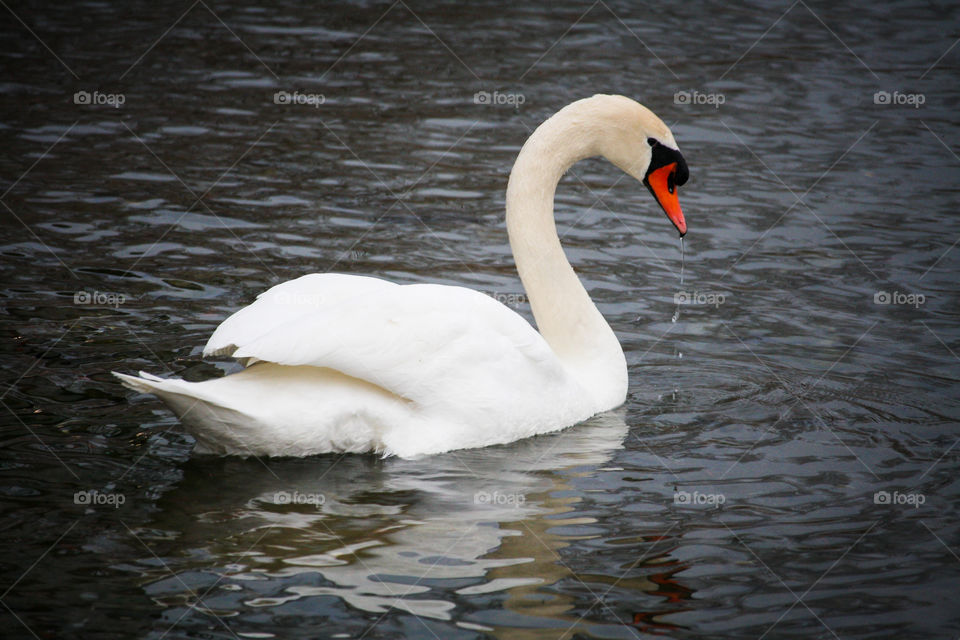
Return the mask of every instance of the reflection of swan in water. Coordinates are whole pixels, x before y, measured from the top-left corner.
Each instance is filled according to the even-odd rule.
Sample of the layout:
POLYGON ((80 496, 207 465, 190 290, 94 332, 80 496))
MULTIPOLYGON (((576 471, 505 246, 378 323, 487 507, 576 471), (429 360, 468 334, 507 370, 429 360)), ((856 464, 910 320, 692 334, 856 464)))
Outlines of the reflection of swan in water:
MULTIPOLYGON (((176 570, 207 570, 211 565, 221 569, 219 588, 203 598, 203 605, 242 624, 243 616, 273 612, 282 607, 323 608, 322 599, 331 596, 359 610, 378 614, 393 608, 436 620, 457 620, 456 604, 479 594, 506 592, 505 608, 524 615, 549 616, 553 625, 577 620, 562 613, 570 604, 537 613, 518 598, 572 574, 555 555, 566 543, 547 529, 579 521, 556 519, 580 498, 556 495, 558 491, 574 493, 577 476, 596 476, 626 436, 627 428, 619 414, 606 413, 572 429, 495 448, 477 449, 413 460, 353 456, 260 462, 240 459, 195 460, 188 463, 183 483, 159 502, 162 513, 149 527, 173 533, 177 541, 166 556, 176 570), (186 558, 201 557, 200 565, 186 558)), ((171 605, 184 603, 183 585, 168 580, 165 594, 153 592, 158 601, 171 605)))
MULTIPOLYGON (((636 551, 635 562, 618 568, 614 577, 600 569, 595 570, 589 560, 577 564, 591 566, 585 570, 576 570, 566 565, 571 556, 560 552, 571 544, 571 536, 552 532, 556 528, 595 523, 592 518, 561 515, 575 510, 579 497, 544 497, 543 506, 549 518, 541 516, 506 524, 507 528, 516 530, 520 535, 503 537, 500 547, 486 557, 492 559, 533 558, 531 563, 507 563, 488 572, 487 581, 492 584, 509 581, 513 583, 502 606, 511 613, 512 626, 499 623, 495 615, 490 623, 491 632, 495 637, 528 640, 551 640, 586 636, 609 637, 637 637, 632 633, 615 628, 630 624, 641 631, 661 634, 677 626, 662 619, 665 615, 688 610, 683 604, 694 592, 679 584, 675 575, 689 566, 671 556, 676 542, 660 542, 657 535, 618 541, 622 544, 641 542, 645 550, 636 551), (603 597, 615 588, 652 596, 664 603, 652 611, 615 611, 603 597), (552 590, 549 597, 544 597, 543 588, 570 577, 588 597, 586 605, 560 590, 552 590)), ((562 490, 569 488, 561 482, 555 489, 562 490)))

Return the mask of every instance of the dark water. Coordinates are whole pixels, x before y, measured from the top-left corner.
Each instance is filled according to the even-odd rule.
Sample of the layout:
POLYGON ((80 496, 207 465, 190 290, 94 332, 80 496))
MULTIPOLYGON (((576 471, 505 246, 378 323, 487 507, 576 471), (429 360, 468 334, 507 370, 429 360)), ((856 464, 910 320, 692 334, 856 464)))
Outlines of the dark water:
POLYGON ((436 4, 417 2, 248 6, 201 0, 195 3, 3 4, 0 238, 3 352, 0 546, 3 637, 76 638, 956 638, 960 631, 960 517, 958 269, 960 148, 960 8, 954 3, 670 3, 436 4), (192 442, 156 400, 123 391, 108 372, 145 370, 197 380, 220 374, 230 365, 200 360, 200 349, 218 322, 273 284, 309 272, 338 271, 467 285, 496 295, 527 314, 503 226, 503 190, 513 158, 532 127, 564 104, 599 91, 635 96, 670 123, 692 170, 681 197, 689 225, 683 290, 676 236, 642 187, 599 159, 581 163, 561 183, 556 216, 569 255, 624 345, 631 373, 631 394, 623 410, 549 437, 412 461, 356 456, 260 461, 191 457, 192 442), (274 104, 277 91, 313 96, 311 104, 274 104), (677 293, 689 301, 671 323, 677 293), (101 104, 75 104, 79 90, 101 104))

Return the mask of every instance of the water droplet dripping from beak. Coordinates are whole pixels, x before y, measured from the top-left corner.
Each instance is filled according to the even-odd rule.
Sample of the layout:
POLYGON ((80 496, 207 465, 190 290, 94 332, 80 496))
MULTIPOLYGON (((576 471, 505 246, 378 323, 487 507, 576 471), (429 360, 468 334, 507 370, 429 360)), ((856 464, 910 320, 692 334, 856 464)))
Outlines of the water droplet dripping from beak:
POLYGON ((676 323, 680 316, 680 301, 683 296, 682 288, 684 280, 685 259, 683 237, 680 237, 681 258, 680 281, 680 290, 676 298, 676 308, 671 320, 672 323, 676 323))

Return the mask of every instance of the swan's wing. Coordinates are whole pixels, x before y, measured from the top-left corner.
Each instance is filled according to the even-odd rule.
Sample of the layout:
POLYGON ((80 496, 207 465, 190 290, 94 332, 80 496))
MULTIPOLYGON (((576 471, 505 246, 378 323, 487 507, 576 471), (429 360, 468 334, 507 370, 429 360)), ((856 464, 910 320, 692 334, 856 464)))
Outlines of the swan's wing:
POLYGON ((203 356, 232 355, 240 345, 251 344, 262 336, 269 335, 282 325, 342 304, 351 299, 374 294, 382 290, 400 286, 388 281, 376 278, 341 274, 310 274, 277 285, 259 295, 254 303, 236 312, 219 325, 204 348, 203 356))
POLYGON ((279 285, 224 322, 208 343, 205 353, 230 353, 236 358, 290 365, 306 365, 336 369, 349 376, 372 382, 406 399, 418 402, 457 402, 459 398, 487 396, 494 402, 522 388, 562 383, 567 373, 539 333, 525 319, 492 298, 467 288, 428 284, 401 286, 375 279, 353 276, 318 274, 279 285))

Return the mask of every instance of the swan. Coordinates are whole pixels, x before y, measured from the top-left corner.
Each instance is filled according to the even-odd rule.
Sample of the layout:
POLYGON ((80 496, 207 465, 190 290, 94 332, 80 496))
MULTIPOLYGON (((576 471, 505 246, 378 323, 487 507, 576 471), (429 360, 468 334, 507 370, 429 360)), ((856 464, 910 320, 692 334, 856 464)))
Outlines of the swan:
POLYGON ((676 191, 688 180, 688 167, 669 128, 653 112, 630 98, 614 95, 597 95, 570 103, 540 125, 522 147, 509 177, 506 196, 506 223, 510 244, 539 332, 520 315, 488 295, 464 287, 429 284, 401 285, 374 277, 332 273, 310 274, 272 287, 219 325, 205 346, 203 356, 231 356, 246 367, 237 373, 201 382, 161 378, 142 371, 136 376, 113 372, 128 389, 158 395, 196 439, 196 453, 249 456, 305 456, 324 453, 374 453, 405 458, 499 444, 562 429, 623 404, 628 386, 626 361, 618 339, 592 301, 564 254, 555 226, 553 200, 558 181, 574 162, 600 154, 647 187, 682 237, 687 229, 676 191))

